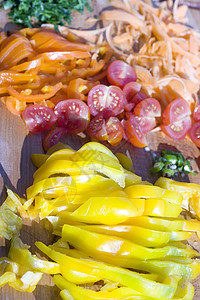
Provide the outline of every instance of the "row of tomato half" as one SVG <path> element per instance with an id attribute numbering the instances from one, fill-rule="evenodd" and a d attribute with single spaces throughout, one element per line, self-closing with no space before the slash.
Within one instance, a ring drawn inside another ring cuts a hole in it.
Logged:
<path id="1" fill-rule="evenodd" d="M 38 104 L 30 105 L 23 111 L 22 116 L 30 132 L 38 132 L 52 128 L 45 137 L 43 143 L 44 148 L 47 149 L 54 144 L 59 141 L 62 136 L 66 134 L 76 134 L 86 130 L 90 137 L 95 138 L 101 141 L 107 141 L 112 145 L 117 145 L 123 138 L 127 140 L 137 147 L 145 147 L 148 143 L 144 134 L 150 131 L 156 126 L 158 122 L 161 123 L 160 127 L 163 132 L 175 140 L 183 139 L 188 133 L 195 144 L 200 148 L 200 106 L 196 106 L 191 119 L 191 109 L 188 103 L 184 99 L 180 98 L 174 100 L 166 107 L 162 114 L 159 101 L 153 98 L 149 98 L 141 89 L 141 84 L 136 82 L 137 77 L 134 68 L 124 62 L 119 60 L 114 60 L 107 69 L 107 75 L 108 85 L 99 84 L 90 89 L 87 98 L 87 104 L 83 101 L 79 99 L 69 99 L 58 102 L 54 109 Z"/>

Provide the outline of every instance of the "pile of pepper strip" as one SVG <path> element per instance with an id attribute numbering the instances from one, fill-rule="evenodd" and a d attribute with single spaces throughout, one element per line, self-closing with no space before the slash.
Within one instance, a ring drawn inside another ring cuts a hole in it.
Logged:
<path id="1" fill-rule="evenodd" d="M 60 296 L 65 300 L 115 299 L 120 300 L 129 299 L 152 300 L 161 299 L 192 300 L 194 295 L 194 289 L 190 281 L 199 275 L 200 269 L 199 253 L 192 248 L 186 241 L 190 237 L 200 231 L 200 220 L 185 220 L 181 214 L 183 205 L 187 210 L 186 201 L 193 209 L 199 217 L 199 185 L 181 183 L 161 177 L 154 186 L 146 182 L 142 182 L 140 177 L 127 170 L 122 166 L 132 167 L 127 157 L 119 154 L 115 156 L 109 149 L 99 143 L 91 142 L 86 144 L 77 151 L 66 148 L 45 154 L 32 154 L 32 161 L 40 168 L 35 172 L 33 185 L 27 189 L 27 199 L 22 199 L 8 189 L 8 198 L 0 208 L 1 221 L 0 234 L 4 237 L 11 240 L 11 246 L 7 257 L 1 258 L 0 265 L 0 286 L 7 284 L 20 291 L 33 292 L 43 273 L 54 274 L 54 282 L 61 289 Z M 54 244 L 47 246 L 41 242 L 36 242 L 36 246 L 54 262 L 50 262 L 39 258 L 28 250 L 29 246 L 24 244 L 20 238 L 20 229 L 22 225 L 22 218 L 34 218 L 39 214 L 40 219 L 45 219 L 45 225 L 55 236 L 56 240 Z"/>
<path id="2" fill-rule="evenodd" d="M 21 115 L 22 111 L 30 104 L 41 104 L 53 108 L 58 101 L 69 98 L 78 98 L 86 100 L 85 94 L 97 83 L 93 76 L 100 72 L 104 68 L 113 53 L 108 46 L 96 47 L 80 43 L 80 39 L 71 34 L 66 38 L 52 30 L 37 28 L 24 28 L 7 36 L 5 32 L 0 32 L 0 96 L 2 101 L 11 112 L 16 115 Z"/>
<path id="3" fill-rule="evenodd" d="M 98 143 L 89 142 L 77 151 L 70 149 L 62 149 L 50 154 L 36 154 L 32 155 L 33 162 L 39 167 L 35 173 L 33 185 L 27 189 L 27 200 L 22 206 L 33 217 L 39 214 L 40 219 L 45 219 L 46 226 L 57 237 L 56 242 L 52 245 L 47 246 L 41 242 L 36 242 L 37 247 L 59 266 L 60 270 L 55 270 L 54 282 L 62 290 L 60 294 L 63 299 L 87 300 L 92 299 L 142 299 L 146 300 L 161 299 L 193 299 L 194 289 L 189 281 L 200 274 L 200 261 L 196 258 L 199 254 L 185 242 L 193 233 L 200 231 L 200 222 L 196 220 L 189 221 L 180 216 L 183 197 L 179 192 L 170 190 L 142 182 L 140 177 L 125 169 L 114 154 L 104 146 Z M 15 254 L 15 245 L 11 250 Z M 119 155 L 121 161 L 123 164 L 123 157 Z"/>

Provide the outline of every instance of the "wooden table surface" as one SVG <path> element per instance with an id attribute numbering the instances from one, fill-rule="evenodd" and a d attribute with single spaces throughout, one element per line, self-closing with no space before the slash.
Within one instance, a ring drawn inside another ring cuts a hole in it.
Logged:
<path id="1" fill-rule="evenodd" d="M 1 117 L 0 118 L 0 182 L 1 204 L 5 198 L 5 190 L 3 187 L 6 185 L 21 196 L 24 194 L 27 187 L 32 184 L 32 175 L 35 169 L 31 163 L 30 158 L 31 153 L 42 153 L 42 145 L 41 147 L 42 134 L 37 134 L 33 135 L 28 133 L 24 124 L 20 118 L 13 115 L 6 109 L 4 105 L 0 102 Z M 154 183 L 157 177 L 151 175 L 148 171 L 152 163 L 152 151 L 159 151 L 166 147 L 173 150 L 178 150 L 182 152 L 185 157 L 190 156 L 195 158 L 195 162 L 193 166 L 196 170 L 199 170 L 200 164 L 200 156 L 199 149 L 196 148 L 191 141 L 187 140 L 176 142 L 158 132 L 153 134 L 148 135 L 150 151 L 135 148 L 124 141 L 116 148 L 112 148 L 113 152 L 129 153 L 133 161 L 133 166 L 137 174 L 143 177 L 143 179 Z M 0 299 L 5 300 L 53 300 L 60 299 L 58 295 L 59 293 L 58 289 L 54 287 L 50 276 L 44 276 L 37 287 L 34 293 L 31 294 L 18 292 L 7 286 L 0 289 Z M 51 236 L 35 222 L 30 226 L 24 225 L 22 231 L 22 240 L 29 245 L 33 245 L 35 240 L 40 240 L 47 243 L 51 243 Z M 77 136 L 66 136 L 63 141 L 77 149 L 87 141 Z M 106 0 L 97 0 L 92 3 L 93 9 L 92 15 L 98 15 L 102 8 L 110 5 L 110 2 Z M 200 30 L 200 11 L 191 10 L 189 14 L 190 24 Z M 13 24 L 9 23 L 4 11 L 0 9 L 0 29 L 6 30 L 14 28 Z M 75 14 L 75 18 L 72 24 L 75 27 L 83 26 L 88 13 L 87 12 L 83 15 Z M 6 256 L 9 245 L 10 244 L 1 239 L 0 250 L 0 256 Z M 200 278 L 194 281 L 196 290 L 194 300 L 200 300 L 200 290 L 199 286 Z M 183 178 L 193 182 L 200 183 L 200 175 Z"/>

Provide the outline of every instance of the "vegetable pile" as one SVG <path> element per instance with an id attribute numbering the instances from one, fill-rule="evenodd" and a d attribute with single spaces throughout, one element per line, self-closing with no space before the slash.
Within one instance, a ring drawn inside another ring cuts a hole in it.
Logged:
<path id="1" fill-rule="evenodd" d="M 7 258 L 2 258 L 0 284 L 3 285 L 7 283 L 18 290 L 32 292 L 41 277 L 42 273 L 54 274 L 54 282 L 61 290 L 62 299 L 86 300 L 91 299 L 141 299 L 145 300 L 168 299 L 176 299 L 193 300 L 194 289 L 189 280 L 195 278 L 200 272 L 200 260 L 195 258 L 200 254 L 185 242 L 193 233 L 200 231 L 200 222 L 196 220 L 185 220 L 180 214 L 184 205 L 186 211 L 185 202 L 193 208 L 194 213 L 200 216 L 199 201 L 196 196 L 200 191 L 200 185 L 179 183 L 165 178 L 160 178 L 155 185 L 142 182 L 140 177 L 125 169 L 114 154 L 104 146 L 98 143 L 92 142 L 86 144 L 77 151 L 66 148 L 47 154 L 32 154 L 32 160 L 39 169 L 35 172 L 33 185 L 27 189 L 27 199 L 21 199 L 9 190 L 7 200 L 0 209 L 6 209 L 7 213 L 4 217 L 5 223 L 1 228 L 0 234 L 8 239 L 12 237 L 10 250 Z M 22 222 L 17 213 L 24 217 L 34 218 L 39 214 L 40 220 L 45 219 L 45 225 L 58 238 L 54 244 L 47 246 L 41 242 L 36 242 L 36 246 L 54 262 L 50 262 L 38 258 L 30 253 L 27 245 L 23 244 L 19 237 L 19 232 Z M 123 155 L 117 154 L 122 163 L 130 165 Z"/>
<path id="2" fill-rule="evenodd" d="M 43 0 L 32 1 L 28 0 L 4 0 L 6 1 L 1 1 L 1 5 L 5 10 L 10 9 L 8 16 L 16 23 L 22 24 L 23 26 L 30 27 L 40 27 L 44 23 L 49 23 L 54 24 L 54 26 L 58 25 L 62 25 L 66 23 L 71 23 L 72 17 L 71 15 L 73 11 L 77 11 L 83 13 L 85 7 L 91 11 L 91 8 L 89 4 L 90 0 L 61 0 L 63 1 L 55 0 L 54 1 L 48 0 L 45 1 Z"/>

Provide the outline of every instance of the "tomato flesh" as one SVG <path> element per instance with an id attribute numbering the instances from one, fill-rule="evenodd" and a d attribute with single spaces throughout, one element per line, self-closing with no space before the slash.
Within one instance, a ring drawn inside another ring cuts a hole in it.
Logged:
<path id="1" fill-rule="evenodd" d="M 169 124 L 167 125 L 163 124 L 160 126 L 162 131 L 170 137 L 174 139 L 175 140 L 180 140 L 184 139 L 184 138 L 187 134 L 191 127 L 191 119 L 189 116 L 184 118 L 179 121 L 172 123 L 174 124 Z"/>
<path id="2" fill-rule="evenodd" d="M 193 116 L 194 121 L 200 121 L 200 105 L 199 105 L 194 109 Z"/>
<path id="3" fill-rule="evenodd" d="M 125 133 L 129 141 L 136 147 L 142 148 L 146 146 L 147 145 L 147 141 L 145 137 L 143 132 L 142 132 L 141 128 L 136 119 L 133 115 L 126 121 L 125 126 Z"/>
<path id="4" fill-rule="evenodd" d="M 163 124 L 168 125 L 168 124 L 172 124 L 186 117 L 191 115 L 191 112 L 190 107 L 187 101 L 181 98 L 177 98 L 170 103 L 168 104 L 163 113 L 162 118 Z"/>
<path id="5" fill-rule="evenodd" d="M 115 116 L 122 112 L 124 108 L 124 96 L 122 91 L 119 87 L 115 86 L 109 86 L 109 87 L 102 84 L 101 84 L 92 88 L 88 94 L 88 96 L 87 103 L 91 114 L 94 116 L 98 115 L 100 112 L 106 119 L 106 117 Z"/>
<path id="6" fill-rule="evenodd" d="M 136 73 L 133 67 L 121 60 L 114 60 L 109 66 L 107 70 L 107 78 L 110 84 L 112 84 L 118 86 L 122 88 L 123 87 L 129 82 L 131 82 L 136 81 L 137 77 Z"/>
<path id="7" fill-rule="evenodd" d="M 90 121 L 88 128 L 87 126 L 87 132 L 91 138 L 96 138 L 101 141 L 106 141 L 108 139 L 106 127 L 106 123 L 105 120 L 102 115 L 99 115 Z"/>
<path id="8" fill-rule="evenodd" d="M 117 117 L 110 117 L 106 122 L 106 131 L 107 129 L 108 142 L 113 146 L 115 146 L 119 144 L 123 137 L 123 129 L 122 125 L 120 121 Z"/>
<path id="9" fill-rule="evenodd" d="M 161 107 L 159 101 L 154 98 L 148 98 L 141 101 L 135 106 L 134 111 L 134 115 L 138 116 L 139 117 L 150 117 L 148 118 L 160 117 L 161 115 Z"/>
<path id="10" fill-rule="evenodd" d="M 127 111 L 131 111 L 135 106 L 138 102 L 136 102 L 133 100 L 137 93 L 140 92 L 141 86 L 139 83 L 135 82 L 129 82 L 123 87 L 123 91 L 125 99 L 125 110 Z"/>
<path id="11" fill-rule="evenodd" d="M 198 147 L 200 147 L 200 122 L 196 122 L 198 123 L 193 124 L 190 130 L 189 134 L 192 140 L 196 145 Z"/>
<path id="12" fill-rule="evenodd" d="M 45 130 L 48 129 L 56 122 L 57 118 L 57 117 L 51 108 L 42 105 L 37 104 L 33 105 L 28 105 L 22 113 L 22 117 L 24 121 L 26 124 L 27 128 L 30 132 L 37 133 Z"/>
<path id="13" fill-rule="evenodd" d="M 78 99 L 67 99 L 69 100 L 64 100 L 59 102 L 55 107 L 54 111 L 57 117 L 57 122 L 59 126 L 64 128 L 67 129 L 68 133 L 71 134 L 75 134 L 84 131 L 87 127 L 89 123 L 90 117 L 90 113 L 87 105 L 82 101 Z"/>
<path id="14" fill-rule="evenodd" d="M 156 125 L 156 119 L 152 117 L 140 117 L 136 116 L 136 119 L 138 123 L 139 124 L 141 129 L 143 133 L 146 133 L 152 130 Z"/>
<path id="15" fill-rule="evenodd" d="M 61 127 L 57 127 L 53 128 L 47 133 L 43 139 L 42 144 L 45 151 L 46 151 L 51 147 L 59 142 L 62 137 L 66 134 L 67 134 L 67 130 Z"/>

